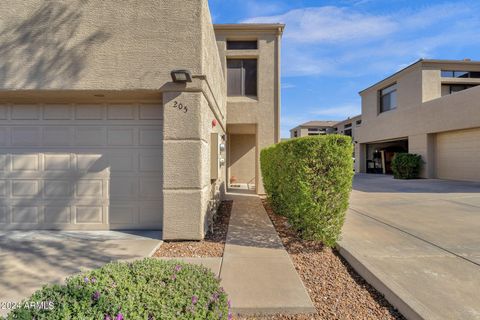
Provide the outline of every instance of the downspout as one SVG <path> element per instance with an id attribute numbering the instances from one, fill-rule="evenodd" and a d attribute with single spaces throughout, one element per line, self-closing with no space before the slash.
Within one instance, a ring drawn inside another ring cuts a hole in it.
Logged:
<path id="1" fill-rule="evenodd" d="M 277 82 L 276 84 L 277 88 L 276 92 L 275 111 L 276 111 L 275 118 L 275 137 L 274 142 L 279 144 L 281 135 L 280 132 L 280 128 L 281 106 L 281 60 L 280 62 L 281 56 L 281 52 L 280 54 L 281 48 L 282 30 L 283 29 L 279 28 L 277 34 L 277 47 L 276 58 L 277 62 L 276 69 Z"/>

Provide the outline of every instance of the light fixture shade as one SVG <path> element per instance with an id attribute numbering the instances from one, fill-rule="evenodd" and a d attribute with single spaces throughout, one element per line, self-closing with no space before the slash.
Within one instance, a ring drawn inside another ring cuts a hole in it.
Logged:
<path id="1" fill-rule="evenodd" d="M 188 70 L 173 70 L 171 73 L 172 81 L 178 83 L 183 83 L 192 82 L 192 76 L 190 71 Z"/>

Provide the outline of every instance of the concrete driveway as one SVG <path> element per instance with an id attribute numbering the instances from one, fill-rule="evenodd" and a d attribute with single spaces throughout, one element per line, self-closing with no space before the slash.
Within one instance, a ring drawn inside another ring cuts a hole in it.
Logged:
<path id="1" fill-rule="evenodd" d="M 339 250 L 361 274 L 387 297 L 407 318 L 444 319 L 480 319 L 480 183 L 436 180 L 394 180 L 391 176 L 373 175 L 356 175 L 354 182 L 354 188 Z"/>
<path id="2" fill-rule="evenodd" d="M 161 243 L 161 232 L 134 232 L 130 233 L 109 231 L 101 232 L 64 232 L 42 231 L 9 231 L 0 233 L 0 302 L 15 302 L 27 297 L 47 283 L 61 283 L 66 277 L 87 269 L 97 268 L 111 261 L 118 260 L 128 260 L 150 256 Z M 8 310 L 0 310 L 0 315 L 5 314 Z"/>

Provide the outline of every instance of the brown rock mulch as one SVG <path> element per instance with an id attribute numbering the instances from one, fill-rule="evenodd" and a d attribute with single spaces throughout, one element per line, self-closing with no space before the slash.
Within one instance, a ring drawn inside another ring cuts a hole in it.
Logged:
<path id="1" fill-rule="evenodd" d="M 156 252 L 153 256 L 158 257 L 218 257 L 222 257 L 224 250 L 230 217 L 233 201 L 223 201 L 220 205 L 217 214 L 214 218 L 213 227 L 207 234 L 204 240 L 200 241 L 165 241 Z"/>
<path id="2" fill-rule="evenodd" d="M 264 200 L 264 205 L 286 249 L 289 253 L 297 271 L 302 279 L 317 310 L 317 315 L 276 315 L 264 317 L 251 317 L 239 319 L 257 320 L 284 319 L 296 320 L 319 319 L 405 319 L 386 299 L 360 276 L 351 267 L 335 249 L 324 247 L 319 241 L 306 241 L 301 239 L 295 231 L 290 228 L 286 218 L 278 215 L 273 212 L 268 203 Z"/>

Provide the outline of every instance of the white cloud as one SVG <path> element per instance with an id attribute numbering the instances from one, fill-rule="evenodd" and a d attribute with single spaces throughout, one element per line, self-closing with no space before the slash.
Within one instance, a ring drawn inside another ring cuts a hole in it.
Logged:
<path id="1" fill-rule="evenodd" d="M 354 11 L 349 9 L 331 6 L 313 7 L 292 10 L 282 15 L 259 17 L 248 19 L 244 22 L 258 23 L 259 22 L 271 23 L 280 22 L 287 24 L 285 38 L 300 43 L 333 42 L 352 40 L 356 41 L 364 39 L 370 39 L 389 34 L 393 32 L 397 29 L 398 25 L 388 17 L 370 15 Z"/>
<path id="2" fill-rule="evenodd" d="M 333 75 L 337 77 L 353 77 L 376 73 L 384 74 L 398 70 L 398 66 L 420 58 L 447 58 L 443 56 L 435 56 L 440 49 L 450 47 L 453 52 L 455 46 L 472 46 L 472 42 L 480 40 L 480 35 L 477 30 L 480 26 L 480 22 L 476 14 L 480 9 L 480 2 L 457 1 L 406 9 L 381 15 L 366 13 L 354 5 L 349 8 L 329 6 L 294 9 L 280 15 L 267 15 L 249 19 L 243 22 L 282 22 L 287 24 L 284 36 L 282 74 L 288 76 Z"/>
<path id="3" fill-rule="evenodd" d="M 311 111 L 310 114 L 317 116 L 322 116 L 327 118 L 321 120 L 329 120 L 334 118 L 337 120 L 341 120 L 345 119 L 349 117 L 355 116 L 361 113 L 361 108 L 360 103 L 356 104 L 350 104 L 341 106 L 324 108 L 319 108 Z"/>

